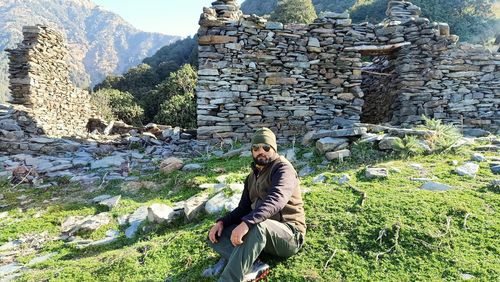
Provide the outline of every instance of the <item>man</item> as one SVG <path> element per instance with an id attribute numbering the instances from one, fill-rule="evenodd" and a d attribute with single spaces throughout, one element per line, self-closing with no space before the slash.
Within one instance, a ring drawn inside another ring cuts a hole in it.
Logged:
<path id="1" fill-rule="evenodd" d="M 217 275 L 223 268 L 219 281 L 247 281 L 262 279 L 269 271 L 269 265 L 256 261 L 262 251 L 280 257 L 289 257 L 297 253 L 302 245 L 306 231 L 305 216 L 297 173 L 288 160 L 277 154 L 277 146 L 275 134 L 269 128 L 261 128 L 256 131 L 252 139 L 252 171 L 247 177 L 244 184 L 244 189 L 238 207 L 222 218 L 218 219 L 209 232 L 209 245 L 223 257 L 213 268 L 205 269 L 204 276 Z"/>

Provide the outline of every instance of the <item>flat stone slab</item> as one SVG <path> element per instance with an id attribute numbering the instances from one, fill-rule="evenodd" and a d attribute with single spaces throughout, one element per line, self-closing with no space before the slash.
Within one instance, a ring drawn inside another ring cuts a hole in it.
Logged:
<path id="1" fill-rule="evenodd" d="M 475 176 L 479 169 L 479 165 L 471 162 L 467 162 L 461 166 L 456 168 L 455 171 L 458 174 L 462 176 L 475 177 Z"/>
<path id="2" fill-rule="evenodd" d="M 443 184 L 435 182 L 426 182 L 419 188 L 423 190 L 434 191 L 447 191 L 453 189 L 453 187 Z"/>
<path id="3" fill-rule="evenodd" d="M 184 204 L 184 212 L 187 219 L 190 220 L 194 219 L 203 208 L 205 204 L 208 200 L 210 195 L 206 194 L 201 194 L 203 195 L 196 195 L 188 199 Z"/>
<path id="4" fill-rule="evenodd" d="M 320 153 L 324 154 L 325 152 L 341 150 L 342 149 L 347 148 L 349 140 L 346 138 L 339 138 L 326 137 L 319 139 L 316 143 L 316 147 Z"/>
<path id="5" fill-rule="evenodd" d="M 367 168 L 365 173 L 365 177 L 369 178 L 367 179 L 383 178 L 387 178 L 389 174 L 388 169 L 386 168 Z"/>
<path id="6" fill-rule="evenodd" d="M 25 267 L 24 266 L 16 262 L 1 266 L 0 267 L 0 277 L 9 275 L 21 270 Z"/>
<path id="7" fill-rule="evenodd" d="M 148 215 L 147 217 L 149 222 L 159 223 L 160 224 L 165 222 L 169 222 L 174 218 L 175 214 L 174 209 L 166 204 L 155 203 L 148 207 Z"/>

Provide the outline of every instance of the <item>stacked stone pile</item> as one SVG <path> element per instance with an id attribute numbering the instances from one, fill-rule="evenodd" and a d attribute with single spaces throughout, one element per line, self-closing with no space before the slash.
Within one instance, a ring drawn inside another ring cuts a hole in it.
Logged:
<path id="1" fill-rule="evenodd" d="M 405 22 L 409 20 L 414 20 L 420 16 L 421 12 L 421 8 L 407 1 L 401 0 L 392 0 L 388 2 L 388 7 L 386 11 L 386 15 L 388 16 L 388 19 L 396 21 Z"/>
<path id="2" fill-rule="evenodd" d="M 85 131 L 85 126 L 89 118 L 95 115 L 91 107 L 89 93 L 73 86 L 69 79 L 69 70 L 66 60 L 68 52 L 61 34 L 47 26 L 23 26 L 23 40 L 16 49 L 5 50 L 9 53 L 10 88 L 12 96 L 12 103 L 26 106 L 29 120 L 24 119 L 20 120 L 20 125 L 32 133 L 37 127 L 44 133 L 53 136 L 69 136 L 82 135 Z"/>
<path id="3" fill-rule="evenodd" d="M 200 21 L 201 27 L 199 31 L 199 50 L 200 66 L 197 91 L 198 103 L 198 139 L 227 138 L 240 139 L 249 138 L 255 127 L 265 126 L 277 129 L 281 140 L 292 139 L 297 133 L 304 132 L 308 128 L 331 128 L 331 120 L 336 117 L 350 124 L 358 122 L 363 103 L 361 87 L 360 54 L 353 51 L 344 51 L 342 47 L 358 45 L 366 38 L 374 38 L 375 34 L 369 25 L 360 26 L 357 30 L 352 30 L 349 14 L 328 13 L 311 25 L 285 25 L 254 16 L 244 16 L 238 21 L 225 21 L 224 25 L 216 25 L 212 22 Z M 209 9 L 205 9 L 201 19 L 207 19 Z"/>
<path id="4" fill-rule="evenodd" d="M 420 123 L 422 114 L 456 123 L 462 122 L 462 116 L 468 116 L 470 126 L 481 126 L 493 132 L 499 131 L 498 120 L 498 57 L 481 51 L 457 46 L 458 37 L 450 34 L 449 25 L 441 23 L 431 23 L 427 18 L 420 18 L 420 9 L 407 1 L 390 1 L 387 12 L 388 19 L 380 24 L 353 24 L 347 13 L 327 13 L 309 25 L 285 25 L 254 16 L 242 15 L 216 1 L 211 8 L 205 8 L 200 20 L 199 39 L 199 78 L 197 88 L 198 118 L 198 139 L 248 139 L 256 127 L 267 126 L 277 132 L 280 141 L 290 141 L 308 131 L 316 129 L 332 130 L 338 126 L 345 128 L 359 122 L 361 115 L 377 115 L 376 120 L 406 125 Z M 362 55 L 371 55 L 380 65 L 373 68 L 383 73 L 380 78 L 371 80 L 375 85 L 365 85 L 362 90 L 363 71 L 368 79 L 371 71 L 362 68 Z M 238 17 L 227 17 L 222 7 Z M 466 114 L 459 116 L 459 112 L 464 110 Z M 460 90 L 461 95 L 451 95 Z"/>

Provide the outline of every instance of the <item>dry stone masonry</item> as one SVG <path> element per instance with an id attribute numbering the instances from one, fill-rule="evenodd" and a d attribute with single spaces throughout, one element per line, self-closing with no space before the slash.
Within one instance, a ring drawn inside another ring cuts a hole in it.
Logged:
<path id="1" fill-rule="evenodd" d="M 68 51 L 65 45 L 64 40 L 60 33 L 46 26 L 36 25 L 38 26 L 25 26 L 22 31 L 24 39 L 16 49 L 7 50 L 9 57 L 10 88 L 12 97 L 12 104 L 19 105 L 15 117 L 22 129 L 29 133 L 49 135 L 55 137 L 84 135 L 88 119 L 95 116 L 91 106 L 89 93 L 74 86 L 69 79 L 69 71 L 66 59 Z"/>
<path id="2" fill-rule="evenodd" d="M 197 88 L 198 139 L 204 140 L 228 138 L 239 139 L 249 138 L 255 127 L 267 126 L 277 132 L 281 141 L 293 139 L 308 131 L 351 127 L 360 122 L 385 123 L 404 126 L 420 123 L 423 115 L 461 125 L 465 128 L 481 127 L 495 133 L 500 131 L 500 55 L 474 45 L 457 43 L 458 37 L 450 34 L 450 27 L 444 23 L 435 23 L 420 17 L 421 9 L 407 1 L 389 1 L 386 20 L 376 25 L 368 23 L 353 24 L 348 13 L 325 13 L 310 25 L 270 22 L 262 17 L 243 15 L 235 0 L 214 1 L 211 8 L 204 8 L 199 23 L 199 76 Z"/>

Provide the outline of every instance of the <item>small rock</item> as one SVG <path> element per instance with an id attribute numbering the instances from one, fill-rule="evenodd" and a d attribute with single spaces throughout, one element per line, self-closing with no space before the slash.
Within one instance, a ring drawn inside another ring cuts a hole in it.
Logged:
<path id="1" fill-rule="evenodd" d="M 479 153 L 474 153 L 471 159 L 474 161 L 481 162 L 487 161 L 486 160 L 486 158 L 484 157 L 485 156 Z"/>
<path id="2" fill-rule="evenodd" d="M 304 177 L 308 175 L 309 175 L 315 171 L 315 169 L 307 165 L 308 166 L 303 167 L 299 172 L 299 174 L 298 172 L 299 177 Z"/>
<path id="3" fill-rule="evenodd" d="M 498 163 L 491 163 L 490 166 L 490 168 L 493 174 L 500 174 L 500 164 Z"/>
<path id="4" fill-rule="evenodd" d="M 224 205 L 227 200 L 227 198 L 223 192 L 220 192 L 206 202 L 205 207 L 205 211 L 209 214 L 215 214 L 219 213 L 224 210 Z"/>
<path id="5" fill-rule="evenodd" d="M 174 214 L 174 210 L 170 207 L 168 205 L 157 203 L 155 203 L 148 207 L 148 221 L 161 224 L 161 223 L 166 222 L 170 222 L 173 218 Z"/>
<path id="6" fill-rule="evenodd" d="M 0 278 L 14 273 L 23 269 L 24 267 L 24 266 L 16 262 L 1 266 L 0 267 Z M 4 281 L 3 279 L 2 281 Z"/>
<path id="7" fill-rule="evenodd" d="M 293 162 L 293 163 L 297 161 L 295 149 L 294 148 L 291 148 L 287 149 L 285 153 L 285 157 L 288 161 Z"/>
<path id="8" fill-rule="evenodd" d="M 135 212 L 130 215 L 128 219 L 130 226 L 125 230 L 125 234 L 126 238 L 130 238 L 128 239 L 134 238 L 142 222 L 147 219 L 148 213 L 148 208 L 145 206 L 141 206 L 143 207 L 138 208 Z"/>
<path id="9" fill-rule="evenodd" d="M 6 251 L 18 248 L 22 243 L 22 241 L 20 240 L 13 240 L 15 241 L 10 241 L 0 246 L 0 251 Z"/>
<path id="10" fill-rule="evenodd" d="M 343 175 L 336 177 L 333 178 L 333 181 L 338 184 L 341 185 L 342 185 L 350 181 L 350 176 L 347 174 L 343 174 Z"/>
<path id="11" fill-rule="evenodd" d="M 336 159 L 343 160 L 343 158 L 349 157 L 351 152 L 347 149 L 345 149 L 341 150 L 332 152 L 327 152 L 325 155 L 327 159 L 331 161 Z"/>
<path id="12" fill-rule="evenodd" d="M 101 195 L 96 197 L 91 200 L 94 203 L 98 203 L 104 200 L 108 199 L 112 197 L 111 195 L 103 194 L 105 195 Z"/>
<path id="13" fill-rule="evenodd" d="M 460 274 L 462 279 L 465 280 L 469 280 L 474 278 L 476 277 L 472 275 L 467 273 L 462 273 Z"/>
<path id="14" fill-rule="evenodd" d="M 121 195 L 117 195 L 119 196 L 116 196 L 100 201 L 99 204 L 100 205 L 108 207 L 109 211 L 110 210 L 117 206 L 121 198 Z"/>
<path id="15" fill-rule="evenodd" d="M 240 155 L 240 157 L 251 157 L 252 155 L 251 151 L 243 151 Z"/>
<path id="16" fill-rule="evenodd" d="M 0 200 L 3 200 L 4 199 L 4 195 L 2 194 L 0 194 Z"/>
<path id="17" fill-rule="evenodd" d="M 420 164 L 416 163 L 412 163 L 411 165 L 410 163 L 410 168 L 417 170 L 422 170 L 425 168 Z"/>
<path id="18" fill-rule="evenodd" d="M 8 212 L 1 212 L 0 215 L 0 219 L 4 219 L 4 218 L 8 217 Z"/>
<path id="19" fill-rule="evenodd" d="M 183 169 L 181 170 L 189 172 L 192 171 L 200 170 L 204 167 L 200 164 L 193 163 L 195 164 L 190 164 L 184 165 L 185 166 L 181 168 Z"/>
<path id="20" fill-rule="evenodd" d="M 388 170 L 385 168 L 367 168 L 365 173 L 365 177 L 369 178 L 367 179 L 382 178 L 387 178 L 388 176 Z"/>
<path id="21" fill-rule="evenodd" d="M 319 183 L 323 183 L 326 179 L 326 176 L 322 174 L 320 174 L 318 175 L 312 179 L 312 182 L 315 184 Z"/>
<path id="22" fill-rule="evenodd" d="M 227 177 L 229 177 L 229 175 L 221 175 L 217 177 L 216 180 L 220 183 L 225 183 Z"/>
<path id="23" fill-rule="evenodd" d="M 303 158 L 307 160 L 309 160 L 313 158 L 314 157 L 314 153 L 312 152 L 307 152 L 309 153 L 305 153 L 302 155 L 302 159 Z"/>
<path id="24" fill-rule="evenodd" d="M 447 185 L 435 182 L 426 182 L 419 188 L 421 189 L 431 191 L 445 191 L 453 189 L 452 187 Z"/>
<path id="25" fill-rule="evenodd" d="M 126 215 L 122 215 L 118 216 L 117 221 L 119 226 L 123 226 L 127 224 L 129 215 L 128 214 Z"/>
<path id="26" fill-rule="evenodd" d="M 194 219 L 197 215 L 200 210 L 202 210 L 205 204 L 208 200 L 209 198 L 208 194 L 203 194 L 201 195 L 196 195 L 188 199 L 184 204 L 184 213 L 187 219 L 190 220 Z"/>
<path id="27" fill-rule="evenodd" d="M 51 258 L 52 257 L 58 253 L 56 252 L 52 252 L 45 255 L 36 257 L 30 260 L 27 264 L 27 266 L 31 266 L 38 263 L 44 262 Z"/>
<path id="28" fill-rule="evenodd" d="M 475 176 L 479 169 L 479 165 L 476 164 L 471 162 L 466 162 L 465 164 L 455 169 L 455 172 L 461 176 L 464 176 L 475 177 Z"/>
<path id="29" fill-rule="evenodd" d="M 459 162 L 456 160 L 452 160 L 451 163 L 453 166 L 457 166 Z"/>
<path id="30" fill-rule="evenodd" d="M 218 191 L 226 187 L 227 186 L 223 183 L 219 183 L 215 184 L 211 183 L 205 183 L 207 184 L 202 184 L 198 187 L 203 190 L 210 189 L 215 189 L 215 191 Z"/>
<path id="31" fill-rule="evenodd" d="M 99 160 L 97 160 L 91 163 L 91 169 L 105 168 L 112 167 L 118 167 L 122 165 L 125 161 L 125 159 L 120 156 L 110 156 Z"/>
<path id="32" fill-rule="evenodd" d="M 161 171 L 167 174 L 180 169 L 183 167 L 183 162 L 181 159 L 174 157 L 170 157 L 163 161 L 162 162 L 160 165 L 160 171 Z"/>
<path id="33" fill-rule="evenodd" d="M 385 137 L 379 142 L 378 146 L 380 150 L 393 150 L 395 146 L 395 143 L 401 138 L 397 137 L 391 137 L 387 136 L 389 137 Z"/>

